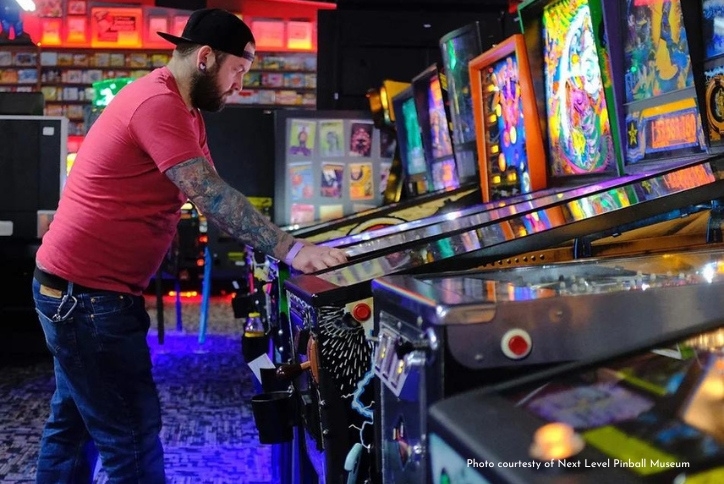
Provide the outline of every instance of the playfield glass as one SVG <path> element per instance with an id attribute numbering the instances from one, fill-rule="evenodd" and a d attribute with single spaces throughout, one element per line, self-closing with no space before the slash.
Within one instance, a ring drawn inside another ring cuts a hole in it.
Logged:
<path id="1" fill-rule="evenodd" d="M 635 475 L 651 478 L 662 474 L 673 467 L 685 467 L 690 476 L 702 470 L 711 469 L 724 458 L 724 429 L 721 418 L 721 410 L 724 361 L 722 350 L 724 330 L 717 329 L 674 344 L 612 361 L 603 366 L 553 379 L 542 386 L 532 385 L 533 391 L 527 394 L 522 388 L 507 392 L 506 396 L 526 411 L 548 422 L 561 422 L 571 426 L 582 436 L 588 446 L 594 448 L 608 458 L 637 463 L 626 467 Z M 713 480 L 699 480 L 686 478 L 686 482 L 720 482 Z M 655 482 L 668 482 L 664 479 Z"/>
<path id="2" fill-rule="evenodd" d="M 542 17 L 546 104 L 550 153 L 551 176 L 558 177 L 602 173 L 614 168 L 616 158 L 610 122 L 588 0 L 563 0 L 549 4 L 544 8 Z"/>

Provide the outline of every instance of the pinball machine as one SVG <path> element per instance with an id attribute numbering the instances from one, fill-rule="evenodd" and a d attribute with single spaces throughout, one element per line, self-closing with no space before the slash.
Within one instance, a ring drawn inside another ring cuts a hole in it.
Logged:
<path id="1" fill-rule="evenodd" d="M 602 258 L 499 270 L 478 270 L 449 273 L 386 276 L 373 281 L 378 342 L 373 362 L 374 371 L 380 386 L 376 401 L 379 406 L 379 440 L 384 482 L 431 482 L 428 442 L 427 409 L 437 402 L 474 388 L 487 386 L 539 372 L 567 363 L 586 360 L 647 345 L 654 338 L 671 337 L 724 318 L 719 297 L 724 288 L 717 273 L 724 256 L 720 243 L 716 248 L 621 258 Z M 476 420 L 476 411 L 465 414 L 467 421 Z M 446 464 L 443 460 L 432 467 L 438 469 Z"/>
<path id="2" fill-rule="evenodd" d="M 424 72 L 427 78 L 436 81 L 435 89 L 424 89 L 424 95 L 431 91 L 435 96 L 436 133 L 446 142 L 447 155 L 444 160 L 433 160 L 430 154 L 423 152 L 421 127 L 418 122 L 416 101 L 410 98 L 410 109 L 404 114 L 392 105 L 399 92 L 411 92 L 410 83 L 385 83 L 383 96 L 376 98 L 381 106 L 371 106 L 375 128 L 372 151 L 385 161 L 374 166 L 372 152 L 368 157 L 343 153 L 332 156 L 324 146 L 327 137 L 322 135 L 323 128 L 343 141 L 351 136 L 351 121 L 338 122 L 336 131 L 324 127 L 333 125 L 332 117 L 343 117 L 340 113 L 313 113 L 305 117 L 292 113 L 278 114 L 277 132 L 290 133 L 301 124 L 308 125 L 309 149 L 302 153 L 293 146 L 277 147 L 277 159 L 289 158 L 287 165 L 278 167 L 285 175 L 286 185 L 277 189 L 275 220 L 287 220 L 306 206 L 308 211 L 326 208 L 344 205 L 354 213 L 309 226 L 290 230 L 294 236 L 313 242 L 334 246 L 334 241 L 344 239 L 345 245 L 354 243 L 353 235 L 368 234 L 383 228 L 388 229 L 411 221 L 421 224 L 431 218 L 477 204 L 481 201 L 479 186 L 476 179 L 460 179 L 457 174 L 437 69 Z M 288 274 L 285 264 L 250 247 L 246 251 L 247 266 L 250 270 L 249 292 L 242 295 L 238 307 L 256 307 L 269 321 L 271 326 L 276 326 L 276 306 L 283 302 L 277 290 Z M 375 201 L 374 190 L 384 192 L 383 197 L 387 198 L 389 175 L 384 175 L 397 161 L 403 171 L 395 176 L 404 201 L 364 210 L 359 209 Z M 408 151 L 401 151 L 399 147 L 405 144 L 393 123 L 404 118 L 405 127 L 400 130 L 417 136 L 417 157 L 413 163 Z M 353 180 L 352 168 L 369 166 L 367 173 L 368 182 L 364 185 Z M 427 110 L 428 98 L 419 100 L 420 108 Z M 447 170 L 445 182 L 441 176 L 443 164 Z M 293 171 L 291 183 L 286 178 L 286 171 Z M 294 179 L 299 179 L 300 188 L 295 188 Z M 315 166 L 322 175 L 318 181 Z M 284 134 L 278 137 L 285 139 L 293 136 Z M 437 175 L 437 182 L 433 183 L 432 175 Z M 331 177 L 333 185 L 324 181 Z M 416 169 L 410 172 L 411 162 Z M 429 115 L 424 119 L 429 123 Z"/>
<path id="3" fill-rule="evenodd" d="M 437 69 L 440 92 L 439 100 L 444 104 L 444 114 L 439 112 L 439 104 L 434 107 L 440 118 L 445 117 L 449 126 L 448 134 L 442 133 L 442 137 L 449 136 L 452 144 L 450 149 L 454 151 L 456 177 L 462 187 L 472 187 L 479 190 L 475 124 L 470 96 L 470 82 L 467 64 L 470 59 L 482 53 L 484 49 L 479 22 L 473 22 L 443 36 L 440 40 L 442 63 Z M 357 213 L 358 220 L 338 219 L 327 224 L 298 229 L 292 232 L 296 236 L 309 239 L 314 242 L 339 238 L 368 230 L 371 226 L 367 219 L 387 215 L 387 211 L 396 212 L 397 223 L 422 219 L 435 213 L 455 210 L 482 201 L 478 193 L 457 203 L 454 190 L 443 206 L 425 210 L 421 207 L 412 211 L 403 208 L 407 205 L 427 205 L 427 198 L 433 199 L 432 195 L 409 190 L 411 184 L 402 182 L 403 203 L 377 209 L 383 211 L 378 214 L 373 210 Z M 395 127 L 406 121 L 401 119 L 401 111 L 393 106 L 393 101 L 410 83 L 385 83 L 380 91 L 380 107 L 370 106 L 373 114 L 383 108 L 381 114 L 389 121 L 378 124 Z M 407 152 L 400 152 L 399 156 L 403 172 L 409 163 Z M 415 77 L 434 80 L 430 67 Z M 433 162 L 426 161 L 427 165 L 422 171 L 430 171 Z M 400 147 L 400 134 L 396 133 L 398 151 Z M 334 228 L 334 233 L 320 234 Z M 404 198 L 411 198 L 410 203 L 404 202 Z M 370 96 L 371 105 L 376 97 Z M 413 126 L 413 130 L 419 130 L 420 126 Z M 389 201 L 396 201 L 393 196 Z M 317 240 L 318 233 L 322 238 Z M 435 193 L 434 185 L 430 184 Z"/>
<path id="4" fill-rule="evenodd" d="M 560 364 L 565 361 L 588 359 L 601 352 L 647 344 L 653 335 L 660 338 L 671 333 L 665 326 L 666 317 L 650 322 L 649 314 L 657 315 L 668 304 L 659 302 L 650 310 L 641 311 L 646 315 L 646 331 L 637 337 L 621 330 L 612 330 L 613 323 L 605 322 L 606 334 L 600 334 L 590 341 L 575 341 L 598 316 L 589 307 L 580 312 L 588 317 L 587 324 L 563 331 L 579 353 L 575 355 L 559 344 L 552 352 L 549 343 L 560 337 L 544 333 L 532 338 L 526 330 L 507 324 L 498 334 L 488 326 L 483 336 L 462 338 L 466 341 L 475 341 L 476 356 L 460 371 L 461 352 L 450 351 L 450 344 L 442 350 L 430 351 L 431 341 L 438 347 L 444 346 L 444 339 L 432 333 L 427 339 L 420 331 L 420 318 L 409 318 L 403 328 L 393 316 L 394 325 L 380 317 L 386 330 L 380 333 L 375 370 L 382 388 L 376 399 L 381 409 L 379 438 L 384 482 L 489 482 L 473 470 L 480 464 L 482 475 L 495 482 L 557 482 L 572 479 L 576 482 L 599 482 L 606 479 L 597 473 L 579 481 L 579 476 L 515 474 L 503 470 L 486 472 L 485 464 L 501 467 L 509 461 L 498 454 L 476 462 L 477 451 L 450 453 L 448 445 L 435 435 L 428 436 L 425 407 L 467 385 L 480 386 L 515 376 L 516 368 L 528 372 L 535 370 L 541 359 L 530 358 L 535 340 L 546 364 Z M 693 91 L 690 62 L 679 62 L 677 77 L 666 82 L 660 78 L 665 69 L 657 70 L 643 94 L 634 90 L 644 88 L 631 80 L 644 70 L 635 57 L 652 44 L 663 46 L 659 39 L 667 40 L 666 48 L 682 55 L 688 51 L 686 33 L 682 28 L 682 14 L 678 2 L 659 2 L 633 3 L 604 1 L 600 4 L 590 2 L 589 11 L 582 14 L 581 6 L 589 2 L 529 2 L 521 8 L 535 7 L 540 17 L 547 45 L 568 46 L 570 33 L 554 42 L 556 28 L 551 24 L 560 23 L 567 28 L 589 15 L 593 26 L 605 15 L 609 41 L 607 54 L 615 72 L 627 72 L 614 80 L 615 91 L 607 94 L 609 99 L 619 99 L 615 105 L 622 126 L 626 126 L 623 148 L 622 169 L 625 174 L 686 162 L 686 156 L 696 156 L 705 150 L 701 122 Z M 599 277 L 589 278 L 586 274 L 590 266 L 578 263 L 579 277 L 567 277 L 556 273 L 558 267 L 547 262 L 586 256 L 622 253 L 663 252 L 721 241 L 721 220 L 719 204 L 716 200 L 689 221 L 670 219 L 650 227 L 639 227 L 633 230 L 618 227 L 612 231 L 590 234 L 562 247 L 522 254 L 498 260 L 494 265 L 514 265 L 545 264 L 539 269 L 528 268 L 508 273 L 511 279 L 526 280 L 524 287 L 514 283 L 508 288 L 510 297 L 531 297 L 529 275 L 537 273 L 538 282 L 547 281 L 559 292 L 579 295 L 602 290 Z M 616 290 L 635 291 L 674 285 L 687 285 L 691 279 L 707 282 L 709 268 L 694 274 L 682 272 L 644 275 L 639 271 Z M 403 306 L 422 304 L 431 289 L 426 284 L 422 294 L 413 290 L 403 298 L 412 277 L 399 286 L 385 284 L 386 277 L 374 282 L 380 292 L 379 303 L 393 314 Z M 445 288 L 444 295 L 436 292 L 439 301 L 460 295 L 463 282 L 461 278 Z M 654 31 L 629 32 L 628 36 L 620 34 L 623 21 L 641 26 L 652 22 Z M 495 369 L 495 377 L 489 371 L 481 381 L 470 377 L 470 370 L 477 364 Z M 698 307 L 685 315 L 676 316 L 679 322 L 690 325 L 696 322 L 688 314 L 702 315 Z M 476 429 L 478 441 L 487 440 L 487 428 L 494 422 L 488 421 Z M 548 135 L 560 139 L 559 151 L 565 149 L 565 133 L 549 129 Z M 403 382 L 407 373 L 404 360 L 410 353 L 412 387 Z M 665 64 L 667 57 L 659 52 L 653 55 L 649 67 Z M 632 259 L 615 259 L 605 263 L 620 266 L 641 263 Z M 627 317 L 607 314 L 615 307 L 612 302 L 603 320 L 620 321 Z M 642 479 L 616 475 L 614 482 L 638 482 Z M 419 376 L 444 364 L 445 368 L 430 378 Z M 575 13 L 569 18 L 561 15 L 562 10 L 574 4 Z M 468 431 L 455 436 L 455 442 L 465 441 L 472 433 Z M 538 321 L 545 321 L 551 311 L 536 311 Z M 384 365 L 379 359 L 383 352 L 396 363 Z M 496 278 L 493 271 L 478 275 L 484 281 Z M 438 453 L 430 471 L 429 454 L 434 448 Z M 437 320 L 448 316 L 447 308 L 438 308 Z M 461 420 L 450 411 L 446 418 L 456 419 L 459 430 Z M 553 118 L 556 112 L 547 105 L 548 116 Z M 461 455 L 468 456 L 463 466 L 459 465 Z M 643 297 L 636 307 L 648 306 Z M 717 312 L 708 316 L 709 321 L 717 319 Z M 455 323 L 464 323 L 466 318 L 459 316 Z M 509 318 L 516 323 L 524 318 Z M 640 318 L 640 312 L 628 318 Z M 413 355 L 420 348 L 423 354 Z M 656 31 L 657 21 L 662 30 Z M 574 42 L 576 47 L 586 43 Z M 483 180 L 484 193 L 488 187 Z M 454 286 L 451 294 L 445 291 Z M 454 411 L 463 411 L 458 405 Z M 546 93 L 548 100 L 554 95 Z"/>
<path id="5" fill-rule="evenodd" d="M 391 274 L 444 270 L 463 270 L 507 260 L 516 260 L 521 253 L 523 263 L 539 262 L 547 256 L 535 256 L 536 252 L 572 242 L 574 256 L 591 255 L 584 250 L 576 252 L 578 241 L 585 241 L 593 234 L 620 234 L 653 222 L 668 221 L 713 206 L 721 191 L 716 187 L 707 194 L 694 194 L 709 182 L 718 185 L 718 161 L 704 154 L 698 134 L 696 147 L 676 145 L 676 139 L 658 139 L 660 151 L 649 159 L 626 165 L 621 138 L 619 117 L 608 65 L 608 53 L 603 45 L 603 12 L 597 2 L 553 2 L 528 2 L 521 10 L 521 19 L 531 68 L 539 111 L 547 114 L 543 128 L 547 139 L 549 179 L 554 195 L 534 198 L 519 213 L 503 216 L 499 213 L 477 214 L 394 235 L 397 244 L 386 252 L 373 252 L 342 267 L 309 276 L 297 276 L 286 283 L 292 326 L 300 329 L 317 342 L 313 353 L 320 370 L 300 386 L 309 451 L 318 460 L 317 471 L 332 481 L 342 476 L 356 456 L 370 454 L 375 440 L 370 434 L 374 424 L 370 369 L 374 333 L 368 320 L 358 322 L 359 316 L 371 315 L 370 280 Z M 569 64 L 561 67 L 562 50 L 546 51 L 543 46 L 563 46 L 577 49 Z M 571 190 L 554 190 L 582 174 L 588 182 Z M 370 469 L 371 457 L 361 464 L 372 476 L 380 469 Z M 364 243 L 384 248 L 385 237 Z M 306 348 L 299 346 L 296 358 L 305 359 Z M 492 152 L 496 144 L 489 142 L 481 147 Z M 558 90 L 560 85 L 569 85 L 570 91 Z M 544 65 L 555 69 L 543 75 Z M 481 71 L 495 64 L 480 64 Z M 685 117 L 693 123 L 697 132 L 696 118 Z M 490 157 L 501 166 L 500 157 Z"/>
<path id="6" fill-rule="evenodd" d="M 481 211 L 490 207 L 480 207 L 481 198 L 477 174 L 473 177 L 464 169 L 459 176 L 441 82 L 441 72 L 436 64 L 424 70 L 410 83 L 398 83 L 398 89 L 386 91 L 388 97 L 379 103 L 386 106 L 382 123 L 378 116 L 373 116 L 379 135 L 379 150 L 386 146 L 382 139 L 384 134 L 396 133 L 396 139 L 392 141 L 396 158 L 400 159 L 402 170 L 399 176 L 400 189 L 405 195 L 405 202 L 360 212 L 309 228 L 291 232 L 296 236 L 331 247 L 348 247 L 376 237 L 436 223 L 472 206 L 474 211 Z M 274 341 L 274 361 L 282 363 L 289 359 L 291 337 L 289 331 L 285 298 L 281 288 L 289 272 L 286 265 L 272 257 L 249 248 L 247 252 L 248 265 L 251 269 L 249 286 L 251 290 L 238 298 L 237 307 L 250 308 L 260 312 L 268 322 Z M 340 161 L 337 191 L 349 194 L 350 201 L 364 199 L 355 194 L 356 185 L 345 178 L 351 175 Z M 293 193 L 280 203 L 294 206 L 304 203 L 303 194 L 296 197 Z M 294 115 L 286 115 L 280 121 L 280 132 L 296 120 Z M 296 156 L 294 166 L 313 165 L 317 162 L 304 160 L 303 164 Z M 311 171 L 307 169 L 311 192 L 315 183 Z M 310 141 L 310 156 L 315 153 L 315 141 Z M 332 162 L 323 162 L 320 167 L 323 175 L 326 167 Z M 395 130 L 389 130 L 391 121 L 395 121 Z M 356 254 L 372 249 L 367 245 Z M 478 50 L 468 47 L 470 56 Z M 324 196 L 326 204 L 331 202 L 329 196 Z M 320 126 L 328 118 L 321 117 Z M 354 158 L 355 163 L 366 158 Z M 319 187 L 323 196 L 325 187 Z M 322 143 L 320 131 L 318 144 Z"/>
<path id="7" fill-rule="evenodd" d="M 318 464 L 317 471 L 321 478 L 334 482 L 347 475 L 344 464 L 361 457 L 362 475 L 375 475 L 378 471 L 374 466 L 374 395 L 372 366 L 374 334 L 371 284 L 373 279 L 393 274 L 462 270 L 470 269 L 527 251 L 559 245 L 580 236 L 611 229 L 715 198 L 722 189 L 719 164 L 721 160 L 715 158 L 648 175 L 641 174 L 563 192 L 561 202 L 521 211 L 504 217 L 478 215 L 450 220 L 439 226 L 410 231 L 399 244 L 341 266 L 310 275 L 301 275 L 290 278 L 285 282 L 291 324 L 307 344 L 296 347 L 296 361 L 314 360 L 316 376 L 304 375 L 295 383 L 299 396 L 310 460 Z"/>
<path id="8" fill-rule="evenodd" d="M 595 323 L 600 326 L 598 339 L 589 341 L 590 352 L 582 354 L 579 361 L 455 395 L 431 405 L 427 419 L 429 434 L 425 443 L 430 463 L 431 483 L 593 482 L 659 483 L 668 482 L 720 482 L 724 474 L 724 420 L 721 413 L 724 402 L 724 320 L 721 304 L 723 252 L 719 250 L 672 252 L 654 256 L 603 259 L 591 263 L 629 276 L 586 276 L 587 265 L 573 264 L 571 268 L 594 289 L 571 296 L 569 310 L 570 317 L 593 315 L 568 332 L 572 339 L 551 336 L 550 330 L 533 339 L 531 353 L 556 346 L 556 354 L 566 355 L 566 349 Z M 539 280 L 508 292 L 555 306 L 567 296 L 555 280 L 552 284 Z M 549 299 L 530 292 L 547 287 L 553 291 Z M 557 322 L 544 317 L 537 324 L 554 326 Z M 608 330 L 613 326 L 630 326 L 620 333 Z M 639 337 L 627 338 L 633 331 Z"/>

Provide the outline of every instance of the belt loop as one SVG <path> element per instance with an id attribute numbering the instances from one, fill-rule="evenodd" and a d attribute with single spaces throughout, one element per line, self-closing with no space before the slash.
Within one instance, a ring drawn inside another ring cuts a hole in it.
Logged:
<path id="1" fill-rule="evenodd" d="M 74 284 L 73 282 L 68 281 L 67 291 L 67 295 L 72 297 L 73 296 L 73 292 Z"/>

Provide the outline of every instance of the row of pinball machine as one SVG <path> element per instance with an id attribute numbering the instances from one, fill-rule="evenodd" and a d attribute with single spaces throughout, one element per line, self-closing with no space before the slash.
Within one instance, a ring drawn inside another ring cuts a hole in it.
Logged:
<path id="1" fill-rule="evenodd" d="M 425 69 L 409 83 L 388 82 L 368 95 L 377 128 L 395 133 L 397 148 L 382 207 L 321 223 L 287 229 L 296 236 L 347 252 L 348 263 L 311 274 L 298 274 L 280 261 L 249 250 L 249 291 L 234 300 L 238 312 L 259 312 L 269 341 L 267 354 L 275 368 L 251 402 L 261 442 L 273 445 L 282 483 L 426 483 L 635 482 L 724 483 L 724 260 L 721 198 L 724 188 L 721 134 L 724 130 L 724 10 L 718 1 L 644 0 L 527 0 L 518 6 L 521 32 L 490 46 L 483 47 L 478 24 L 465 25 L 440 39 L 443 63 Z"/>

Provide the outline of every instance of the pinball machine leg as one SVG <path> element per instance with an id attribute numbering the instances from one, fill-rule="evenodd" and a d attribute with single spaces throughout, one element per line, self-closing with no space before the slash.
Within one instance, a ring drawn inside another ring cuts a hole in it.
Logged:
<path id="1" fill-rule="evenodd" d="M 719 201 L 716 200 L 712 202 L 712 207 L 710 211 L 707 227 L 706 238 L 706 243 L 720 243 L 724 241 L 724 237 L 722 227 L 724 208 Z"/>
<path id="2" fill-rule="evenodd" d="M 210 295 L 211 289 L 211 267 L 212 263 L 211 256 L 211 252 L 207 246 L 205 249 L 205 259 L 204 274 L 202 284 L 202 298 L 200 312 L 199 335 L 198 340 L 199 344 L 203 344 L 205 342 L 206 336 L 208 317 Z"/>
<path id="3" fill-rule="evenodd" d="M 162 270 L 160 267 L 156 274 L 155 281 L 156 302 L 157 320 L 157 336 L 159 344 L 164 344 L 165 338 L 164 306 L 163 297 L 163 291 Z"/>
<path id="4" fill-rule="evenodd" d="M 591 242 L 588 238 L 584 237 L 579 237 L 574 240 L 573 247 L 573 258 L 576 259 L 591 257 L 592 253 L 592 247 Z"/>
<path id="5" fill-rule="evenodd" d="M 176 321 L 176 330 L 179 332 L 183 332 L 182 313 L 181 288 L 180 284 L 180 280 L 177 276 L 175 279 L 175 299 Z"/>

